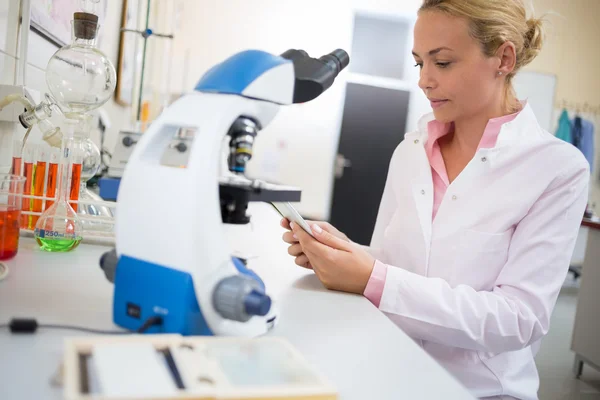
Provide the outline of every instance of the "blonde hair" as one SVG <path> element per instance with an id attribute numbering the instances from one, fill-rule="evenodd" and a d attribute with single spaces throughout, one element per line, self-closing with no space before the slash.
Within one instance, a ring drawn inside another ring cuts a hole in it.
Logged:
<path id="1" fill-rule="evenodd" d="M 511 81 L 515 74 L 524 66 L 530 63 L 538 55 L 541 50 L 544 38 L 543 25 L 542 19 L 531 18 L 527 19 L 526 12 L 523 0 L 424 0 L 418 12 L 427 11 L 439 11 L 451 16 L 465 18 L 469 23 L 470 35 L 479 42 L 485 55 L 489 57 L 493 56 L 501 45 L 507 41 L 514 43 L 516 54 L 516 64 L 514 70 L 506 77 L 505 102 L 516 102 L 516 98 Z M 510 110 L 521 107 L 517 104 L 506 104 L 506 108 Z"/>

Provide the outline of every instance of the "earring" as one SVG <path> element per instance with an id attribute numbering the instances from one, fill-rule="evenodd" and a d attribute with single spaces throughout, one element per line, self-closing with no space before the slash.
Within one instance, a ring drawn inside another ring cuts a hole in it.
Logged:
<path id="1" fill-rule="evenodd" d="M 501 76 L 503 74 L 502 71 L 498 71 L 498 75 Z"/>

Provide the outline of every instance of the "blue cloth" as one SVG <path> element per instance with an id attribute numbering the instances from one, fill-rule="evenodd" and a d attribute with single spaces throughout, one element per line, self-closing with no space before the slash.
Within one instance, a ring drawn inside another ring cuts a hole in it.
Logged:
<path id="1" fill-rule="evenodd" d="M 590 169 L 593 169 L 594 155 L 594 127 L 593 123 L 578 116 L 574 118 L 571 132 L 573 143 L 576 147 L 580 149 L 590 164 Z"/>
<path id="2" fill-rule="evenodd" d="M 563 110 L 560 116 L 558 126 L 554 136 L 565 141 L 569 143 L 573 143 L 572 134 L 571 132 L 572 128 L 571 122 L 569 118 L 567 110 Z"/>

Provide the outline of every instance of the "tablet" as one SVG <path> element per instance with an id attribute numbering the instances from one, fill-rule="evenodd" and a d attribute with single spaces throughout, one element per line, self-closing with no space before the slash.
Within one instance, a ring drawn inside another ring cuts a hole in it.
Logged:
<path id="1" fill-rule="evenodd" d="M 282 216 L 282 217 L 286 218 L 291 222 L 295 222 L 301 227 L 309 234 L 314 237 L 309 225 L 302 217 L 294 207 L 288 202 L 270 202 L 274 207 Z"/>

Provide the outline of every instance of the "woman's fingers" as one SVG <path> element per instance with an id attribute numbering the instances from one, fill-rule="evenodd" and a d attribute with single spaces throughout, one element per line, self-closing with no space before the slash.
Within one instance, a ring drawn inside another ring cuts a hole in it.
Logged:
<path id="1" fill-rule="evenodd" d="M 289 244 L 295 244 L 299 242 L 299 240 L 298 239 L 294 237 L 294 233 L 292 232 L 285 232 L 282 236 L 283 241 Z"/>
<path id="2" fill-rule="evenodd" d="M 295 264 L 302 267 L 309 269 L 313 269 L 308 258 L 305 254 L 303 254 L 295 258 Z"/>
<path id="3" fill-rule="evenodd" d="M 289 221 L 287 218 L 282 218 L 281 222 L 280 220 L 280 225 L 284 228 L 291 231 L 291 229 Z"/>
<path id="4" fill-rule="evenodd" d="M 294 244 L 288 247 L 288 254 L 295 257 L 299 256 L 303 254 L 302 246 L 298 243 L 296 244 Z"/>

